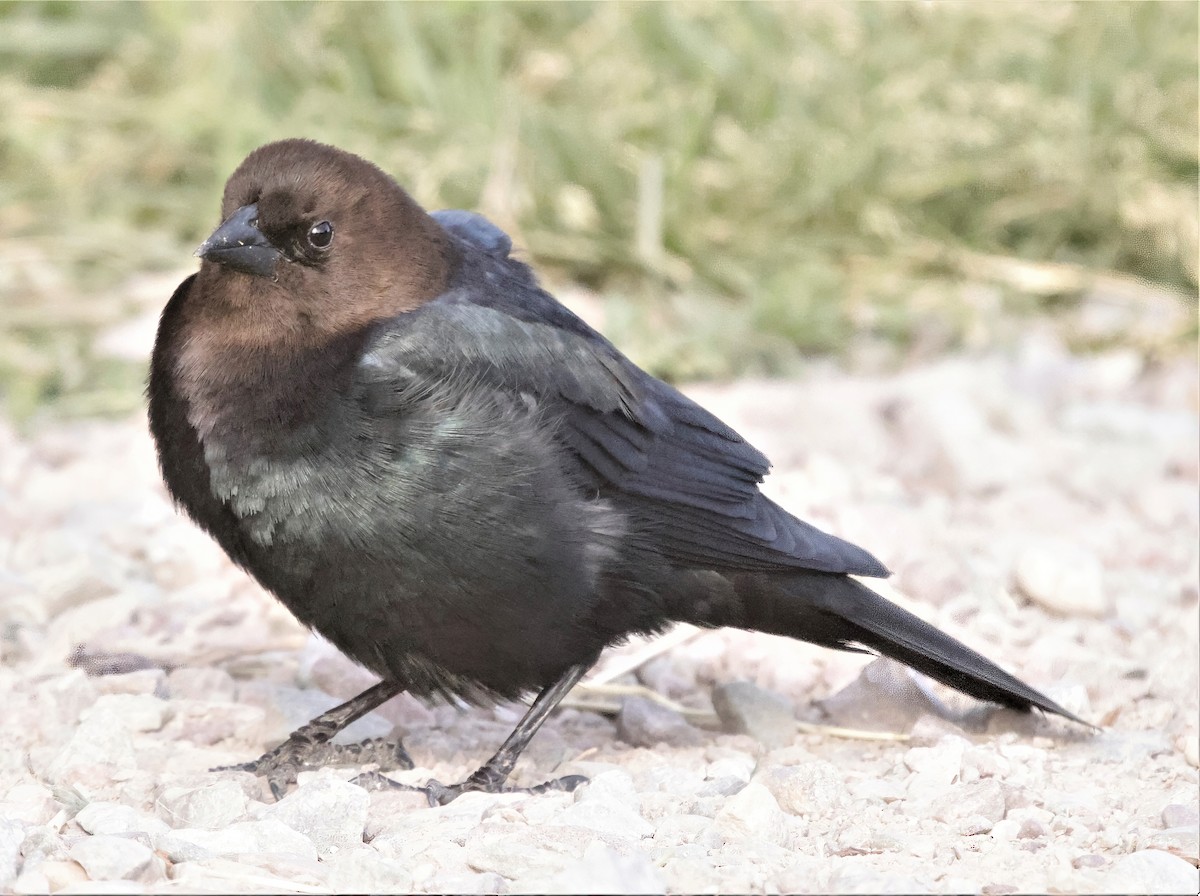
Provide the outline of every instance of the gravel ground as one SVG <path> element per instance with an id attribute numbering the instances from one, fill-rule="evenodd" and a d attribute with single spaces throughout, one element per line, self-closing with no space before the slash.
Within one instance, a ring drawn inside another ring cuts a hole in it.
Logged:
<path id="1" fill-rule="evenodd" d="M 1194 359 L 1148 365 L 1132 352 L 1073 358 L 1051 336 L 1034 332 L 1012 355 L 943 361 L 882 379 L 817 368 L 802 382 L 745 383 L 689 390 L 769 453 L 777 467 L 767 489 L 802 516 L 867 546 L 895 571 L 888 593 L 1102 727 L 1099 731 L 976 705 L 885 662 L 736 630 L 695 634 L 648 658 L 642 641 L 605 656 L 608 686 L 583 691 L 550 720 L 514 773 L 518 783 L 581 772 L 592 782 L 573 794 L 467 796 L 436 810 L 411 793 L 366 793 L 345 769 L 311 772 L 278 804 L 253 775 L 207 769 L 252 758 L 314 714 L 362 689 L 372 679 L 301 628 L 172 509 L 159 482 L 143 420 L 53 424 L 22 438 L 0 422 L 0 693 L 7 694 L 0 737 L 0 890 L 18 892 L 847 892 L 1198 892 L 1198 384 Z M 402 733 L 418 768 L 396 775 L 404 781 L 458 780 L 485 759 L 512 727 L 521 708 L 471 709 L 424 705 L 402 696 L 356 724 L 353 737 Z"/>

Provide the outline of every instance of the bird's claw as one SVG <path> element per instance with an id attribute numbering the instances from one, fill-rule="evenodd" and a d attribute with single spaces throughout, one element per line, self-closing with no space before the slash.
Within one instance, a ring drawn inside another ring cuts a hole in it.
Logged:
<path id="1" fill-rule="evenodd" d="M 300 771 L 328 766 L 355 766 L 374 763 L 381 768 L 410 769 L 413 763 L 401 741 L 376 738 L 352 744 L 334 744 L 301 728 L 276 747 L 255 760 L 235 765 L 214 768 L 210 771 L 246 771 L 266 778 L 270 790 L 276 801 L 282 799 L 290 785 L 294 783 Z"/>
<path id="2" fill-rule="evenodd" d="M 554 791 L 571 792 L 589 780 L 582 775 L 569 775 L 529 787 L 518 787 L 510 785 L 484 767 L 459 784 L 445 785 L 432 779 L 422 786 L 405 784 L 395 781 L 376 771 L 363 773 L 351 781 L 371 791 L 390 789 L 424 794 L 431 807 L 444 806 L 463 794 L 470 792 L 538 794 Z"/>

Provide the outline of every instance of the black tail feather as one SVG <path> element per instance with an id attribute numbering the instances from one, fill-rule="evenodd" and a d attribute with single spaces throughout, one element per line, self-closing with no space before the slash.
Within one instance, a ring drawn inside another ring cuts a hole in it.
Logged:
<path id="1" fill-rule="evenodd" d="M 734 582 L 746 614 L 741 626 L 840 649 L 854 649 L 858 644 L 896 660 L 970 696 L 1023 711 L 1037 708 L 1087 726 L 1091 725 L 960 642 L 889 601 L 856 580 L 842 575 L 806 571 L 773 576 L 747 576 Z"/>

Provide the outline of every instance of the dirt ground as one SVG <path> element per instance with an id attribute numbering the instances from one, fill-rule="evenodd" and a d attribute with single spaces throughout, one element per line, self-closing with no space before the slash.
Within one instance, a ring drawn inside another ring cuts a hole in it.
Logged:
<path id="1" fill-rule="evenodd" d="M 801 382 L 747 382 L 687 390 L 768 453 L 776 467 L 765 488 L 800 516 L 868 548 L 895 572 L 884 592 L 981 651 L 1101 729 L 984 707 L 871 658 L 740 631 L 700 632 L 618 674 L 618 662 L 648 648 L 629 644 L 601 662 L 615 680 L 582 693 L 548 722 L 514 773 L 518 783 L 578 772 L 592 781 L 573 794 L 469 796 L 430 810 L 416 794 L 364 791 L 348 769 L 313 771 L 279 804 L 252 774 L 208 770 L 255 757 L 305 720 L 366 686 L 372 679 L 305 631 L 172 508 L 159 481 L 144 419 L 47 425 L 22 437 L 0 422 L 0 740 L 0 890 L 8 892 L 837 892 L 841 893 L 1198 892 L 1198 563 L 1200 459 L 1197 364 L 1193 358 L 1150 364 L 1132 351 L 1073 357 L 1049 333 L 1033 332 L 1012 353 L 940 361 L 892 376 L 865 378 L 818 366 Z M 459 780 L 491 754 L 519 717 L 519 706 L 464 710 L 399 698 L 357 723 L 353 736 L 403 735 L 418 768 L 395 775 L 408 782 Z M 721 729 L 737 711 L 754 717 L 743 734 Z M 712 711 L 714 692 L 734 704 L 723 723 Z"/>

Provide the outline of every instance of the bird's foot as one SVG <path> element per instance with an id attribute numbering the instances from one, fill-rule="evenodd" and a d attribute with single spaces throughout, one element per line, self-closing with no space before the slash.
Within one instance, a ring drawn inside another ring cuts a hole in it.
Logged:
<path id="1" fill-rule="evenodd" d="M 410 785 L 397 782 L 378 772 L 366 772 L 356 777 L 352 782 L 372 791 L 389 789 L 423 793 L 431 807 L 445 805 L 467 792 L 539 794 L 555 791 L 570 792 L 587 782 L 587 778 L 578 774 L 550 780 L 531 787 L 517 787 L 506 783 L 506 776 L 502 777 L 485 765 L 464 781 L 454 785 L 445 785 L 432 779 L 423 786 Z"/>
<path id="2" fill-rule="evenodd" d="M 374 763 L 381 768 L 398 769 L 411 769 L 414 765 L 401 741 L 375 738 L 351 744 L 335 744 L 328 741 L 334 732 L 326 732 L 310 723 L 295 732 L 282 743 L 255 760 L 237 765 L 217 767 L 210 771 L 248 771 L 266 778 L 270 789 L 276 800 L 281 799 L 300 771 L 328 766 L 334 767 L 357 766 Z"/>

